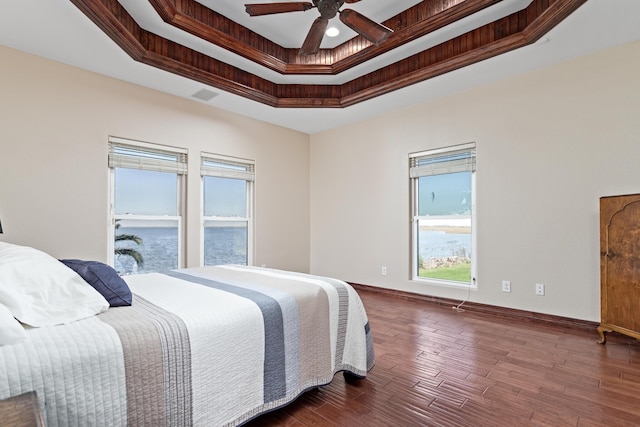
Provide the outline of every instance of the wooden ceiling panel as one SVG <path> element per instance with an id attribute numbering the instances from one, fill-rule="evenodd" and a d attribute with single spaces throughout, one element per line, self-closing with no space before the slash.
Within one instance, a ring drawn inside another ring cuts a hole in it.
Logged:
<path id="1" fill-rule="evenodd" d="M 426 0 L 381 23 L 395 31 L 386 42 L 377 47 L 359 35 L 333 49 L 321 49 L 316 55 L 299 56 L 298 49 L 284 48 L 206 7 L 194 0 L 150 0 L 151 4 L 165 22 L 268 68 L 283 74 L 337 74 L 436 30 L 444 27 L 497 3 L 502 0 Z"/>
<path id="2" fill-rule="evenodd" d="M 533 43 L 582 5 L 587 0 L 534 0 L 524 9 L 394 63 L 340 85 L 290 84 L 277 84 L 162 37 L 142 29 L 116 0 L 69 0 L 75 5 L 115 42 L 135 60 L 274 107 L 321 108 L 346 107 L 509 51 Z M 377 47 L 358 36 L 333 49 L 321 49 L 317 55 L 300 57 L 295 49 L 286 49 L 192 0 L 150 0 L 155 9 L 166 22 L 266 67 L 284 74 L 335 74 L 346 70 L 496 3 L 501 0 L 426 0 L 384 22 L 395 31 L 385 43 Z"/>

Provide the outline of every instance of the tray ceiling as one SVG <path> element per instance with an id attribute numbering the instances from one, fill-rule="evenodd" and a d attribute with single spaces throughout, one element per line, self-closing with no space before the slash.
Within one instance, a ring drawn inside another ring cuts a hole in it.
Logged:
<path id="1" fill-rule="evenodd" d="M 274 72 L 284 75 L 336 75 L 367 63 L 397 49 L 404 57 L 372 70 L 363 65 L 359 74 L 346 82 L 329 84 L 313 83 L 279 83 L 255 73 L 230 64 L 180 42 L 179 37 L 158 34 L 144 28 L 119 0 L 70 0 L 134 60 L 273 107 L 343 108 L 533 43 L 581 6 L 586 0 L 549 0 L 517 1 L 483 0 L 425 0 L 383 21 L 394 32 L 384 44 L 376 46 L 358 35 L 335 47 L 321 49 L 316 55 L 300 56 L 297 48 L 285 47 L 194 0 L 149 0 L 150 4 L 163 23 Z M 418 52 L 406 49 L 407 45 L 441 29 L 449 30 L 445 40 L 422 44 Z M 493 19 L 486 23 L 476 20 L 474 28 L 467 28 L 473 17 L 493 6 L 497 6 L 484 17 Z M 276 16 L 283 27 L 293 12 Z M 263 17 L 251 17 L 256 21 Z"/>
<path id="2" fill-rule="evenodd" d="M 0 45 L 12 48 L 231 112 L 311 134 L 400 110 L 408 106 L 429 101 L 623 43 L 640 40 L 640 28 L 637 24 L 640 8 L 638 0 L 504 0 L 500 1 L 480 0 L 397 1 L 365 0 L 344 5 L 394 29 L 393 37 L 379 47 L 372 46 L 347 31 L 335 39 L 324 38 L 318 56 L 302 58 L 296 54 L 318 10 L 249 18 L 239 0 L 67 0 L 48 1 L 38 0 L 0 0 Z"/>

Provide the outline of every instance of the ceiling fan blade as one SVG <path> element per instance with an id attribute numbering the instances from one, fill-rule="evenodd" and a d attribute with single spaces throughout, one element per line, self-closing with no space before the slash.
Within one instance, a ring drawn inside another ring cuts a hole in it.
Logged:
<path id="1" fill-rule="evenodd" d="M 375 22 L 361 14 L 351 9 L 345 9 L 340 12 L 340 19 L 343 23 L 368 40 L 376 45 L 383 43 L 393 31 L 390 29 L 382 25 Z"/>
<path id="2" fill-rule="evenodd" d="M 329 20 L 322 17 L 317 17 L 314 21 L 307 35 L 299 52 L 300 55 L 313 55 L 318 51 L 328 24 Z"/>
<path id="3" fill-rule="evenodd" d="M 312 3 L 308 2 L 277 2 L 275 3 L 245 4 L 246 12 L 251 16 L 259 16 L 264 15 L 308 10 L 314 7 Z"/>

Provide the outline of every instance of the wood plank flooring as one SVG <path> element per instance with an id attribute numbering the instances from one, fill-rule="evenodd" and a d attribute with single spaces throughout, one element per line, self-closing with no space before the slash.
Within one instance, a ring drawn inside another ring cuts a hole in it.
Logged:
<path id="1" fill-rule="evenodd" d="M 611 332 L 605 346 L 597 344 L 597 332 L 522 321 L 514 321 L 470 311 L 458 312 L 449 307 L 391 297 L 372 292 L 359 290 L 370 320 L 376 351 L 376 364 L 365 380 L 347 380 L 338 373 L 331 384 L 307 392 L 290 405 L 252 420 L 247 426 L 496 426 L 640 426 L 640 342 Z"/>

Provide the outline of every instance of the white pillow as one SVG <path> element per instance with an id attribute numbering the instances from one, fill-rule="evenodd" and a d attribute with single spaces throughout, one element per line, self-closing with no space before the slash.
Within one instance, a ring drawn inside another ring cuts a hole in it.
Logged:
<path id="1" fill-rule="evenodd" d="M 0 303 L 4 304 L 15 318 L 25 324 L 37 327 L 50 326 L 67 323 L 93 316 L 108 309 L 109 304 L 102 295 L 80 277 L 77 273 L 46 253 L 33 248 L 0 242 Z"/>
<path id="2" fill-rule="evenodd" d="M 4 305 L 0 303 L 0 346 L 15 344 L 26 339 L 27 336 L 24 327 L 16 320 L 8 309 Z"/>

